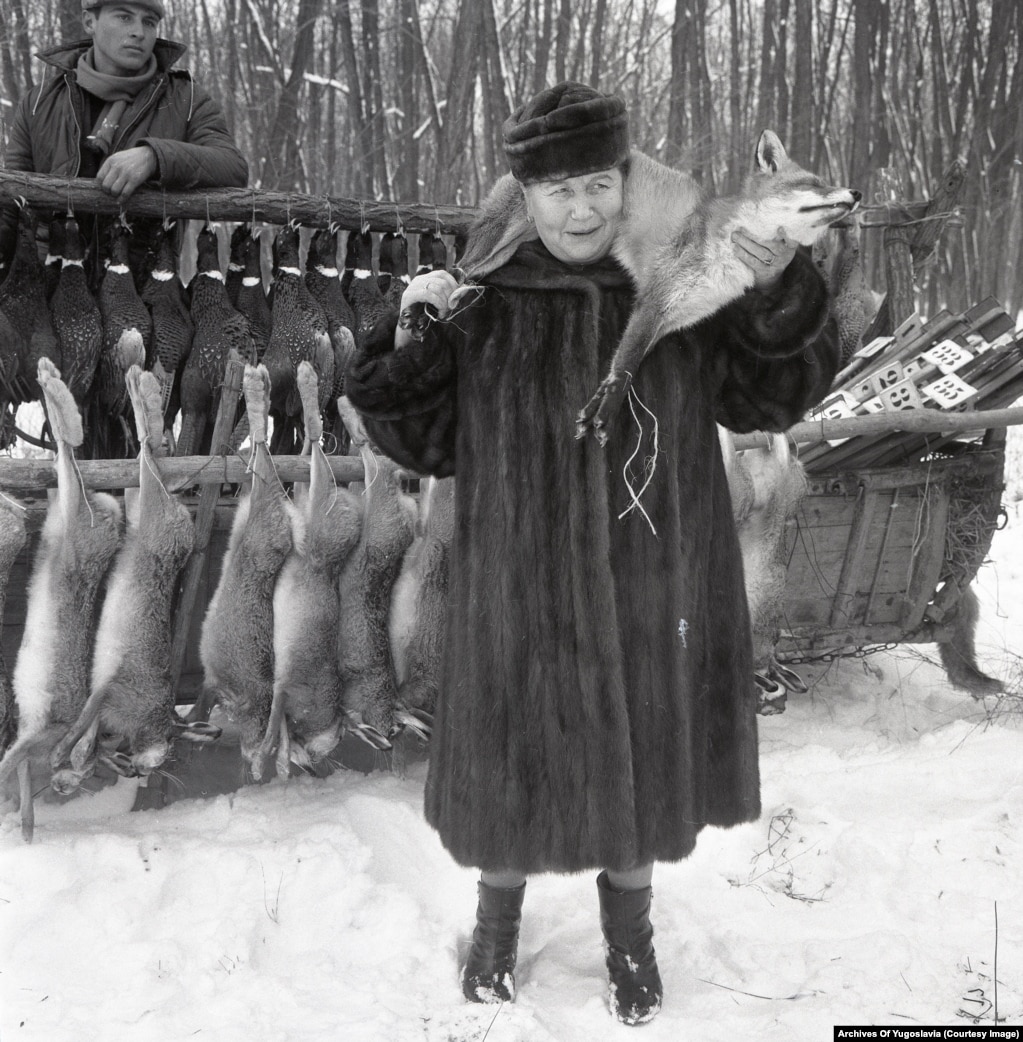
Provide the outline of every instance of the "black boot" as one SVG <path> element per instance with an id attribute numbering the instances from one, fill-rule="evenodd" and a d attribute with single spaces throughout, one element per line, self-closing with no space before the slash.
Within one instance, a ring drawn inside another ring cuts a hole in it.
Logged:
<path id="1" fill-rule="evenodd" d="M 662 985 L 652 944 L 652 928 L 649 917 L 652 891 L 649 887 L 619 893 L 611 887 L 605 871 L 597 879 L 602 927 L 605 941 L 605 955 L 609 978 L 609 1004 L 612 1013 L 624 1024 L 635 1025 L 651 1020 L 661 1008 Z"/>
<path id="2" fill-rule="evenodd" d="M 513 972 L 516 964 L 519 927 L 525 884 L 509 889 L 490 887 L 481 880 L 478 884 L 479 901 L 477 911 L 477 920 L 471 948 L 462 975 L 462 991 L 468 1001 L 483 1003 L 515 1001 L 515 982 Z"/>

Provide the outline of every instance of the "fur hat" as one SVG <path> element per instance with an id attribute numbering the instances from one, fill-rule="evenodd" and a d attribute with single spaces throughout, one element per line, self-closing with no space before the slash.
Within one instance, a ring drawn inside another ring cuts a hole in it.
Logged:
<path id="1" fill-rule="evenodd" d="M 166 12 L 162 0 L 82 0 L 82 12 L 97 10 L 112 3 L 121 2 L 129 6 L 140 7 L 149 11 L 161 19 L 165 17 Z"/>
<path id="2" fill-rule="evenodd" d="M 617 95 L 605 95 L 584 84 L 564 82 L 539 93 L 510 116 L 503 124 L 504 148 L 513 175 L 520 183 L 526 183 L 585 174 L 614 167 L 628 157 L 628 123 L 625 102 Z"/>

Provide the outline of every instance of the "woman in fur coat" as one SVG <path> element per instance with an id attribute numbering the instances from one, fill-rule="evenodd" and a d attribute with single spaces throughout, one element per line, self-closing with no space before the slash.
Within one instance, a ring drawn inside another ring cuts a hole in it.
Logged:
<path id="1" fill-rule="evenodd" d="M 448 311 L 457 282 L 442 270 L 414 278 L 401 304 L 426 303 L 451 320 L 430 323 L 419 342 L 393 318 L 380 324 L 358 355 L 345 387 L 379 449 L 415 472 L 456 477 L 456 517 L 444 669 L 425 793 L 425 814 L 458 864 L 481 868 L 476 927 L 461 986 L 470 1001 L 511 1001 L 524 882 L 530 873 L 600 869 L 597 884 L 613 1013 L 625 1024 L 643 1023 L 660 1009 L 661 989 L 649 919 L 653 862 L 687 858 L 702 827 L 747 822 L 760 815 L 755 690 L 741 560 L 715 422 L 737 431 L 786 429 L 826 393 L 838 365 L 838 343 L 822 279 L 807 255 L 781 239 L 765 243 L 737 234 L 734 251 L 753 270 L 756 287 L 689 332 L 664 336 L 634 373 L 633 395 L 604 444 L 576 437 L 575 417 L 605 374 L 633 306 L 632 280 L 608 253 L 622 214 L 629 141 L 624 102 L 569 82 L 542 92 L 511 116 L 504 126 L 506 153 L 538 236 L 482 281 L 472 303 Z M 646 460 L 654 469 L 636 507 L 632 494 L 643 485 Z"/>

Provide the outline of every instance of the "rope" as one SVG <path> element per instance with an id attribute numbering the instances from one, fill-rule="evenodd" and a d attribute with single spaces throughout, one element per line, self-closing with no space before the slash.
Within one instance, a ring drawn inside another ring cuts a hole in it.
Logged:
<path id="1" fill-rule="evenodd" d="M 656 538 L 657 532 L 649 516 L 639 500 L 651 483 L 656 466 L 657 457 L 659 452 L 659 424 L 656 416 L 640 399 L 633 386 L 630 385 L 628 396 L 631 414 L 638 430 L 636 447 L 623 466 L 623 477 L 631 502 L 617 517 L 621 520 L 634 510 L 638 509 Z M 636 491 L 630 478 L 631 465 L 641 452 L 645 430 L 635 408 L 636 403 L 653 419 L 653 453 L 643 461 L 643 471 L 645 476 L 642 486 Z"/>

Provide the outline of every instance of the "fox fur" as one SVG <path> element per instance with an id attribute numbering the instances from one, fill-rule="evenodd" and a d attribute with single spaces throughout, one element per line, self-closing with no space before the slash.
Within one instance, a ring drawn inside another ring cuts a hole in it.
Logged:
<path id="1" fill-rule="evenodd" d="M 831 186 L 790 159 L 777 134 L 765 129 L 757 143 L 754 167 L 739 193 L 724 197 L 706 197 L 692 178 L 633 149 L 624 188 L 624 210 L 612 252 L 636 283 L 637 302 L 605 378 L 577 418 L 579 436 L 593 428 L 602 444 L 606 439 L 606 429 L 626 397 L 634 372 L 651 347 L 665 334 L 697 324 L 754 286 L 754 272 L 735 255 L 730 234 L 740 227 L 759 240 L 774 240 L 781 228 L 791 241 L 810 247 L 831 223 L 849 214 L 859 203 L 860 193 L 850 188 Z M 459 265 L 467 279 L 475 280 L 503 265 L 523 242 L 536 238 L 535 227 L 529 222 L 520 185 L 509 174 L 498 181 L 484 205 L 483 214 L 474 231 L 473 244 Z"/>

